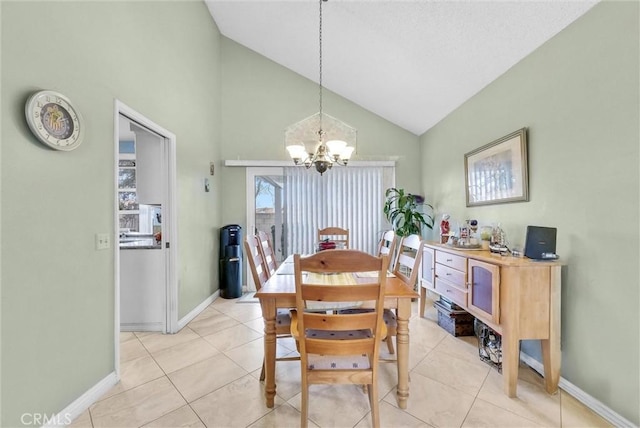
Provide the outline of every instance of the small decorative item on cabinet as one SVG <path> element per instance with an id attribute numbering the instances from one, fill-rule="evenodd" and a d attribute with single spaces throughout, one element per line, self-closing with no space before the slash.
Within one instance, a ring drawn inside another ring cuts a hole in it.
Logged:
<path id="1" fill-rule="evenodd" d="M 474 316 L 463 310 L 457 310 L 453 309 L 444 301 L 437 301 L 433 303 L 438 312 L 438 325 L 454 336 L 474 336 Z"/>
<path id="2" fill-rule="evenodd" d="M 443 213 L 442 218 L 440 225 L 440 232 L 441 242 L 442 244 L 446 244 L 448 242 L 450 234 L 450 226 L 449 221 L 450 217 L 448 214 L 444 214 Z"/>
<path id="3" fill-rule="evenodd" d="M 490 245 L 489 247 L 491 252 L 502 254 L 500 255 L 508 254 L 509 251 L 507 237 L 506 239 L 506 234 L 499 224 L 493 227 L 493 231 Z"/>
<path id="4" fill-rule="evenodd" d="M 493 232 L 493 228 L 490 226 L 482 226 L 480 229 L 480 233 L 481 245 L 484 250 L 488 250 L 492 236 Z"/>

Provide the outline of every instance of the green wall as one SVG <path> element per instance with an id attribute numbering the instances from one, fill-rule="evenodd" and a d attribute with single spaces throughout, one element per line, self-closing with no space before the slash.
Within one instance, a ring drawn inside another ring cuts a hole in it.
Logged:
<path id="1" fill-rule="evenodd" d="M 597 5 L 581 18 L 507 72 L 421 137 L 423 184 L 428 200 L 433 201 L 439 213 L 448 212 L 455 219 L 477 218 L 481 224 L 502 223 L 512 244 L 523 245 L 526 224 L 558 227 L 557 250 L 566 266 L 563 270 L 562 299 L 562 377 L 638 426 L 640 340 L 639 323 L 639 144 L 640 139 L 639 78 L 639 2 L 606 2 Z M 463 154 L 523 127 L 528 127 L 530 202 L 469 208 L 465 206 Z M 522 350 L 539 358 L 538 342 L 526 342 Z"/>
<path id="2" fill-rule="evenodd" d="M 114 232 L 113 109 L 116 98 L 177 135 L 180 318 L 213 293 L 217 287 L 217 229 L 225 223 L 245 223 L 245 168 L 222 168 L 224 159 L 285 160 L 283 128 L 318 111 L 316 84 L 219 35 L 202 1 L 169 2 L 148 0 L 132 2 L 0 2 L 2 89 L 0 162 L 1 192 L 1 379 L 0 426 L 16 426 L 23 412 L 58 412 L 114 370 L 113 251 L 95 251 L 94 234 Z M 496 81 L 420 138 L 327 91 L 323 110 L 358 129 L 358 160 L 397 159 L 397 185 L 418 193 L 422 189 L 440 213 L 447 212 L 459 220 L 475 217 L 482 223 L 501 222 L 514 244 L 522 244 L 526 224 L 552 225 L 559 228 L 558 251 L 567 265 L 563 272 L 563 377 L 638 425 L 639 298 L 638 161 L 639 122 L 638 3 L 602 3 Z M 464 207 L 463 154 L 523 126 L 529 127 L 530 202 L 473 208 Z M 66 94 L 78 105 L 88 126 L 84 144 L 69 154 L 46 149 L 30 134 L 24 119 L 24 102 L 33 91 L 50 88 Z M 210 160 L 218 165 L 209 194 L 202 191 Z M 525 350 L 536 356 L 538 343 L 529 342 Z"/>
<path id="3" fill-rule="evenodd" d="M 222 37 L 222 87 L 221 160 L 290 160 L 284 145 L 284 131 L 286 127 L 318 112 L 318 85 L 229 39 Z M 357 153 L 353 160 L 396 160 L 396 185 L 417 193 L 420 191 L 420 155 L 418 137 L 351 102 L 325 89 L 323 97 L 323 112 L 339 119 L 356 128 L 358 133 Z M 245 224 L 246 206 L 245 167 L 227 167 L 223 169 L 222 187 L 223 191 L 222 218 L 225 223 Z M 324 69 L 325 74 L 331 71 Z"/>
<path id="4" fill-rule="evenodd" d="M 1 230 L 2 337 L 1 426 L 20 426 L 20 415 L 26 412 L 50 415 L 60 411 L 114 370 L 114 251 L 95 251 L 95 233 L 114 233 L 114 99 L 118 99 L 177 135 L 177 159 L 180 302 L 181 317 L 217 290 L 217 253 L 214 249 L 214 232 L 220 225 L 220 213 L 216 198 L 220 186 L 218 177 L 212 177 L 212 193 L 204 193 L 202 181 L 208 174 L 210 161 L 219 160 L 220 83 L 219 68 L 219 33 L 203 2 L 132 1 L 128 2 L 19 2 L 1 1 L 2 108 L 1 155 Z M 24 118 L 24 103 L 31 93 L 44 88 L 63 92 L 76 104 L 83 115 L 87 130 L 83 144 L 77 150 L 67 153 L 49 150 L 37 142 L 29 131 Z"/>

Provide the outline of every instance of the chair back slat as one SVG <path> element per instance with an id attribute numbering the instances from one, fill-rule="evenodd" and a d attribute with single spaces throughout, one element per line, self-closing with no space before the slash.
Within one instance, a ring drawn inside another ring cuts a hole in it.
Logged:
<path id="1" fill-rule="evenodd" d="M 257 235 L 260 245 L 260 250 L 262 254 L 267 271 L 269 276 L 272 276 L 278 268 L 278 265 L 273 245 L 267 233 L 263 231 L 258 231 Z"/>
<path id="2" fill-rule="evenodd" d="M 260 248 L 260 244 L 256 235 L 247 235 L 244 241 L 245 254 L 257 291 L 259 291 L 269 277 Z"/>
<path id="3" fill-rule="evenodd" d="M 379 261 L 374 260 L 378 258 L 357 250 L 345 250 L 338 249 L 334 250 L 326 250 L 317 254 L 323 253 L 323 257 L 308 257 L 304 258 L 304 271 L 308 272 L 327 273 L 344 273 L 373 272 L 378 271 Z M 335 257 L 324 257 L 329 254 L 336 255 Z M 373 259 L 368 258 L 363 256 L 373 257 Z"/>
<path id="4" fill-rule="evenodd" d="M 395 264 L 394 263 L 393 273 L 404 282 L 411 287 L 414 287 L 418 274 L 418 268 L 422 257 L 422 253 L 424 242 L 419 235 L 414 234 L 402 238 L 398 246 Z"/>
<path id="5" fill-rule="evenodd" d="M 306 301 L 323 302 L 345 302 L 369 300 L 376 300 L 379 287 L 379 284 L 357 284 L 357 286 L 351 287 L 346 287 L 342 288 L 338 291 L 334 290 L 331 285 L 321 285 L 307 284 L 304 289 L 302 298 Z M 337 298 L 336 293 L 340 293 L 340 298 L 344 300 L 334 300 Z M 333 280 L 337 278 L 332 278 L 329 280 Z"/>
<path id="6" fill-rule="evenodd" d="M 393 230 L 389 230 L 384 232 L 379 242 L 377 255 L 379 256 L 384 255 L 388 255 L 391 260 L 393 257 L 397 239 L 395 232 Z"/>

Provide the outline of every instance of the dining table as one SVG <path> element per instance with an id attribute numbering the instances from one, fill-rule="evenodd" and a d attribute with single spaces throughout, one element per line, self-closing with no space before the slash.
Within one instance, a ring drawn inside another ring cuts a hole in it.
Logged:
<path id="1" fill-rule="evenodd" d="M 275 366 L 276 360 L 276 315 L 278 309 L 289 308 L 296 308 L 296 288 L 294 271 L 293 256 L 289 256 L 254 296 L 260 300 L 265 326 L 264 344 L 265 366 L 265 386 L 266 404 L 268 408 L 273 408 L 276 392 Z M 385 289 L 385 309 L 392 309 L 396 311 L 397 327 L 396 345 L 397 351 L 396 359 L 397 369 L 397 404 L 402 409 L 406 409 L 409 392 L 409 319 L 411 315 L 411 300 L 420 297 L 415 290 L 400 279 L 389 273 L 387 279 Z M 366 275 L 350 274 L 352 282 L 370 282 Z M 326 274 L 328 286 L 337 279 Z"/>

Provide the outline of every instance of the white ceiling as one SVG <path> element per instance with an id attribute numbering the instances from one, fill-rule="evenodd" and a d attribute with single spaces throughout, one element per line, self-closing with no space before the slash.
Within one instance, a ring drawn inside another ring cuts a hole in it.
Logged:
<path id="1" fill-rule="evenodd" d="M 398 0 L 331 0 L 323 4 L 323 86 L 360 106 L 417 135 L 422 134 L 479 91 L 595 5 L 600 0 L 544 1 L 514 0 L 491 1 L 475 0 L 460 1 Z M 318 83 L 319 65 L 319 2 L 312 0 L 273 1 L 269 0 L 204 0 L 223 35 L 301 75 Z"/>

